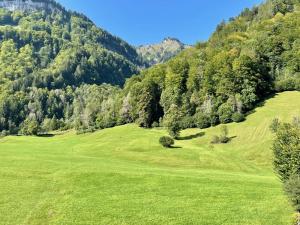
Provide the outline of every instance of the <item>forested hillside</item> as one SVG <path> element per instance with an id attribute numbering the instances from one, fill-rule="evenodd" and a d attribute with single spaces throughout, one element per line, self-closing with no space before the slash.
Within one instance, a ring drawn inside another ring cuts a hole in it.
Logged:
<path id="1" fill-rule="evenodd" d="M 69 115 L 73 115 L 75 95 L 81 90 L 76 88 L 84 84 L 97 84 L 108 83 L 116 85 L 123 85 L 126 78 L 138 72 L 138 68 L 141 64 L 135 49 L 124 41 L 95 26 L 90 20 L 83 15 L 68 11 L 54 1 L 1 1 L 0 16 L 0 92 L 0 131 L 11 133 L 17 133 L 26 118 L 31 121 L 41 123 L 47 118 L 54 118 L 66 121 Z"/>
<path id="2" fill-rule="evenodd" d="M 252 9 L 246 9 L 237 17 L 231 18 L 229 22 L 222 22 L 208 41 L 204 43 L 198 43 L 195 48 L 187 49 L 178 56 L 167 63 L 144 71 L 138 76 L 131 78 L 126 84 L 124 91 L 124 103 L 129 102 L 128 112 L 119 116 L 128 121 L 135 121 L 142 127 L 156 126 L 158 122 L 174 131 L 184 128 L 197 126 L 203 128 L 220 123 L 238 122 L 244 119 L 244 115 L 256 106 L 258 102 L 273 93 L 288 90 L 300 90 L 300 0 L 268 0 L 263 4 Z"/>
<path id="3" fill-rule="evenodd" d="M 68 12 L 63 9 L 52 12 L 44 11 L 26 12 L 1 10 L 0 21 L 1 26 L 0 33 L 1 42 L 0 51 L 1 78 L 0 115 L 0 130 L 3 134 L 12 133 L 35 134 L 49 130 L 75 128 L 80 131 L 91 131 L 120 124 L 136 122 L 142 127 L 166 126 L 173 130 L 197 126 L 201 128 L 217 124 L 243 120 L 245 114 L 255 107 L 258 102 L 274 92 L 289 90 L 296 90 L 300 88 L 300 0 L 269 0 L 260 6 L 245 10 L 238 16 L 220 24 L 209 40 L 186 50 L 168 62 L 140 72 L 136 69 L 139 64 L 136 50 L 119 39 L 98 28 L 84 16 Z M 107 83 L 122 85 L 125 79 L 135 73 L 139 74 L 127 80 L 124 89 L 100 84 Z"/>

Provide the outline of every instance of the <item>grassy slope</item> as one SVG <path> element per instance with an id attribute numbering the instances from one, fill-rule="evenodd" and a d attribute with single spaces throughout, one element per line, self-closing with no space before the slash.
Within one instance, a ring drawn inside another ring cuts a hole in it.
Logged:
<path id="1" fill-rule="evenodd" d="M 77 136 L 70 132 L 65 134 L 47 138 L 31 137 L 8 137 L 0 140 L 0 224 L 56 224 L 69 225 L 78 224 L 87 225 L 128 224 L 132 225 L 149 224 L 200 224 L 221 225 L 231 224 L 264 225 L 289 224 L 292 211 L 283 194 L 280 183 L 272 171 L 270 143 L 272 137 L 268 130 L 269 122 L 276 116 L 286 119 L 300 113 L 300 92 L 285 92 L 265 102 L 265 106 L 259 108 L 242 123 L 229 125 L 230 135 L 234 138 L 230 144 L 210 146 L 209 142 L 212 135 L 219 132 L 219 127 L 206 129 L 203 137 L 198 129 L 184 131 L 182 135 L 186 140 L 176 141 L 176 149 L 166 150 L 159 146 L 158 139 L 161 135 L 165 134 L 165 130 L 143 130 L 133 125 L 128 125 L 100 131 L 96 133 Z"/>

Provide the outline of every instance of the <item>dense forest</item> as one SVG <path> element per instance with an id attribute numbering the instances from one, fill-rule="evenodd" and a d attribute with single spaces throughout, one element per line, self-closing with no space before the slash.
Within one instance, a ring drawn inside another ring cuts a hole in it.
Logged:
<path id="1" fill-rule="evenodd" d="M 36 134 L 53 130 L 75 128 L 79 132 L 91 131 L 122 124 L 136 122 L 142 127 L 166 126 L 175 137 L 178 130 L 190 127 L 198 127 L 202 128 L 216 125 L 220 123 L 238 122 L 243 120 L 245 115 L 261 100 L 273 93 L 288 90 L 300 90 L 300 0 L 268 0 L 264 4 L 250 9 L 246 9 L 238 16 L 220 24 L 207 42 L 199 43 L 193 47 L 185 50 L 177 56 L 166 63 L 139 72 L 139 68 L 143 66 L 134 48 L 123 41 L 98 28 L 87 18 L 80 14 L 69 12 L 61 8 L 54 11 L 42 10 L 31 12 L 0 10 L 0 66 L 0 131 L 3 135 L 10 134 Z"/>

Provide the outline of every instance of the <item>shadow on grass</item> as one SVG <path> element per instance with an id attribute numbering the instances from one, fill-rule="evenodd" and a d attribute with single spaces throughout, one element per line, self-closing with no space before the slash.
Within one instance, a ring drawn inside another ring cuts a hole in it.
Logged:
<path id="1" fill-rule="evenodd" d="M 169 149 L 182 149 L 182 147 L 178 146 L 173 146 L 169 147 Z"/>
<path id="2" fill-rule="evenodd" d="M 201 137 L 205 135 L 205 132 L 201 132 L 196 134 L 183 137 L 180 137 L 176 140 L 191 140 L 196 138 Z"/>
<path id="3" fill-rule="evenodd" d="M 230 142 L 234 139 L 238 137 L 236 136 L 231 136 L 233 137 L 229 137 L 229 141 L 227 142 Z"/>
<path id="4" fill-rule="evenodd" d="M 38 137 L 47 138 L 53 137 L 56 135 L 52 134 L 40 134 L 36 136 Z"/>

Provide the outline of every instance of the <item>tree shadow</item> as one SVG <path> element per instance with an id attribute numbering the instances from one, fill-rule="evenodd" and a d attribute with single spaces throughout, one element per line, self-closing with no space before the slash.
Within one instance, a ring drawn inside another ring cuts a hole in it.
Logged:
<path id="1" fill-rule="evenodd" d="M 199 133 L 183 137 L 180 137 L 176 139 L 178 140 L 191 140 L 196 138 L 201 137 L 205 135 L 205 132 L 201 132 Z"/>
<path id="2" fill-rule="evenodd" d="M 169 147 L 169 149 L 182 149 L 182 147 L 178 146 L 173 146 Z"/>
<path id="3" fill-rule="evenodd" d="M 38 137 L 47 138 L 53 137 L 56 135 L 52 134 L 40 134 L 36 136 Z"/>
<path id="4" fill-rule="evenodd" d="M 238 137 L 236 136 L 231 136 L 233 137 L 229 137 L 229 141 L 227 142 L 230 142 L 234 139 Z"/>

